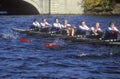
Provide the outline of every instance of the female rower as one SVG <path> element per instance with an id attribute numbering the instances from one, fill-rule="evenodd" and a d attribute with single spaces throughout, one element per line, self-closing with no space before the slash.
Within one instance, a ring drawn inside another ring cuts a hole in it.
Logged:
<path id="1" fill-rule="evenodd" d="M 102 31 L 100 27 L 99 29 L 99 24 L 100 26 L 99 22 L 96 22 L 94 26 L 95 27 L 91 27 L 91 33 L 90 33 L 92 38 L 102 39 L 103 31 Z"/>
<path id="2" fill-rule="evenodd" d="M 67 20 L 64 20 L 63 22 L 62 29 L 63 27 L 63 32 L 67 33 L 67 36 L 74 36 L 74 26 L 71 26 L 70 23 L 69 25 Z"/>
<path id="3" fill-rule="evenodd" d="M 116 27 L 114 23 L 115 22 L 110 22 L 109 25 L 108 29 L 106 30 L 105 37 L 103 38 L 108 39 L 117 39 L 118 35 L 119 32 L 120 34 L 120 32 Z"/>
<path id="4" fill-rule="evenodd" d="M 32 30 L 39 31 L 41 27 L 37 19 L 34 19 L 34 20 L 31 27 L 29 28 Z"/>
<path id="5" fill-rule="evenodd" d="M 53 25 L 49 24 L 45 18 L 43 18 L 41 24 L 42 29 L 40 30 L 43 32 L 49 32 L 52 26 Z"/>
<path id="6" fill-rule="evenodd" d="M 79 35 L 86 35 L 86 32 L 87 34 L 90 30 L 90 28 L 86 25 L 85 21 L 81 21 L 80 25 L 79 26 L 79 30 L 76 31 L 76 34 Z"/>
<path id="7" fill-rule="evenodd" d="M 58 18 L 55 18 L 53 25 L 53 26 L 52 30 L 58 32 L 56 33 L 60 33 L 61 25 L 59 22 Z"/>

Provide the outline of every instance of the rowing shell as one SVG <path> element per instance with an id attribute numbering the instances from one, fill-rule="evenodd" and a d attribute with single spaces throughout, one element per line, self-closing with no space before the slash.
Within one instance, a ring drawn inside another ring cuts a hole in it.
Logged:
<path id="1" fill-rule="evenodd" d="M 67 40 L 74 42 L 85 43 L 93 44 L 104 45 L 115 45 L 120 46 L 120 40 L 101 40 L 89 38 L 86 36 L 81 35 L 73 36 L 69 36 L 58 34 L 48 33 L 36 31 L 31 30 L 27 30 L 15 28 L 12 28 L 12 30 L 20 33 L 31 35 L 38 35 L 44 37 L 59 37 L 60 39 Z"/>
<path id="2" fill-rule="evenodd" d="M 25 34 L 30 35 L 36 35 L 44 37 L 62 37 L 66 35 L 56 34 L 55 34 L 51 32 L 49 33 L 37 31 L 31 30 L 27 30 L 16 28 L 12 28 L 13 31 Z"/>
<path id="3" fill-rule="evenodd" d="M 73 42 L 86 43 L 90 44 L 103 45 L 113 46 L 114 45 L 120 46 L 120 40 L 100 40 L 96 39 L 84 38 L 75 38 L 71 40 Z"/>

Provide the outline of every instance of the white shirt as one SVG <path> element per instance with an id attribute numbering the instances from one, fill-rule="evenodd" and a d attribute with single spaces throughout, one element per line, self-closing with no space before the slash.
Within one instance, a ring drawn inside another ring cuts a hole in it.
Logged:
<path id="1" fill-rule="evenodd" d="M 81 26 L 80 24 L 79 28 L 82 30 L 90 30 L 90 29 L 87 25 Z"/>
<path id="2" fill-rule="evenodd" d="M 119 31 L 116 27 L 110 28 L 112 27 L 108 27 L 108 30 L 112 30 Z"/>
<path id="3" fill-rule="evenodd" d="M 96 31 L 94 32 L 101 31 L 102 31 L 101 28 L 98 28 L 97 30 L 93 27 L 91 27 L 91 30 Z"/>
<path id="4" fill-rule="evenodd" d="M 52 26 L 52 25 L 46 22 L 46 23 L 41 22 L 41 26 L 44 28 L 46 28 Z"/>
<path id="5" fill-rule="evenodd" d="M 33 22 L 33 25 L 36 27 L 41 27 L 39 23 L 40 22 Z"/>
<path id="6" fill-rule="evenodd" d="M 69 24 L 68 23 L 66 27 L 65 25 L 61 25 L 62 28 L 66 28 L 68 26 L 70 26 L 68 27 L 72 26 Z"/>
<path id="7" fill-rule="evenodd" d="M 53 23 L 53 26 L 56 28 L 60 28 L 61 30 L 61 24 L 59 23 Z"/>

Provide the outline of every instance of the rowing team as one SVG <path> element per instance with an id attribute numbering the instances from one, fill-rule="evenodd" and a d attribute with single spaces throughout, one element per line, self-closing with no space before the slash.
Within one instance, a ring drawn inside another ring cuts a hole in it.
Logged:
<path id="1" fill-rule="evenodd" d="M 100 23 L 98 22 L 95 23 L 93 27 L 89 28 L 86 24 L 85 21 L 81 21 L 80 26 L 79 24 L 79 29 L 75 31 L 75 29 L 76 27 L 69 24 L 68 25 L 68 21 L 66 20 L 63 21 L 63 24 L 61 24 L 59 23 L 59 19 L 57 18 L 55 18 L 53 25 L 49 24 L 45 18 L 43 18 L 41 23 L 39 23 L 37 19 L 34 19 L 34 20 L 31 27 L 29 28 L 32 30 L 44 32 L 48 33 L 46 32 L 54 31 L 58 34 L 66 34 L 67 36 L 82 35 L 86 35 L 86 33 L 89 33 L 89 35 L 91 38 L 95 38 L 100 39 L 102 38 L 104 32 L 102 30 L 99 26 L 100 26 Z M 117 39 L 118 35 L 119 32 L 120 34 L 120 30 L 118 30 L 114 23 L 115 22 L 111 22 L 110 21 L 109 26 L 105 33 L 104 38 L 105 39 Z"/>

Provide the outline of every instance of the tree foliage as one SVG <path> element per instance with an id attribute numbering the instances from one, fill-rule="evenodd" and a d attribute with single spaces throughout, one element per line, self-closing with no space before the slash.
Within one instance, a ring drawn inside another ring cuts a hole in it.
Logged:
<path id="1" fill-rule="evenodd" d="M 83 8 L 84 6 L 87 10 L 88 9 L 92 8 L 96 6 L 100 6 L 104 8 L 106 8 L 109 4 L 110 0 L 83 0 Z"/>
<path id="2" fill-rule="evenodd" d="M 86 8 L 91 8 L 100 4 L 101 2 L 101 0 L 83 0 L 83 6 Z"/>

